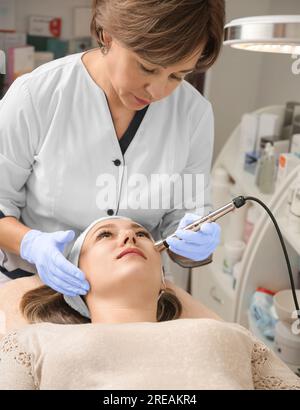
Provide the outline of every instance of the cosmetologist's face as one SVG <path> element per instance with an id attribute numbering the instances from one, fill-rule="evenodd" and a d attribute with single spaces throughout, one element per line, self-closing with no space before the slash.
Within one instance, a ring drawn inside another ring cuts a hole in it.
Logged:
<path id="1" fill-rule="evenodd" d="M 203 47 L 187 59 L 169 67 L 162 67 L 158 65 L 154 65 L 142 59 L 135 53 L 127 49 L 114 39 L 112 39 L 109 51 L 105 57 L 111 82 L 114 90 L 125 107 L 131 110 L 140 110 L 152 102 L 158 101 L 167 97 L 179 86 L 186 75 L 194 70 L 197 62 L 201 55 Z"/>

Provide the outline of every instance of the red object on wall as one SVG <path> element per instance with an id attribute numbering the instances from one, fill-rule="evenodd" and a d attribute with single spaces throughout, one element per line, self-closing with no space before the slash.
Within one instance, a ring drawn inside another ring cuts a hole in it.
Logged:
<path id="1" fill-rule="evenodd" d="M 51 34 L 55 37 L 60 37 L 61 33 L 61 31 L 62 23 L 61 18 L 55 18 L 50 21 L 50 23 L 49 27 Z"/>

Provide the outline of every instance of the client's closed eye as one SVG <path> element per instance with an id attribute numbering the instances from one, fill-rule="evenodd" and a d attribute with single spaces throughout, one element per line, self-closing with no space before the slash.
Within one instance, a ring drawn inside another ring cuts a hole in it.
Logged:
<path id="1" fill-rule="evenodd" d="M 138 234 L 137 235 L 141 234 L 146 237 L 150 239 L 150 234 L 148 232 L 144 231 L 140 231 L 136 233 Z"/>
<path id="2" fill-rule="evenodd" d="M 105 237 L 109 237 L 113 235 L 111 231 L 110 231 L 104 230 L 106 231 L 103 231 L 98 234 L 96 239 L 101 239 Z M 142 237 L 148 237 L 146 238 L 151 239 L 150 234 L 148 232 L 144 231 L 139 231 L 135 233 L 138 235 L 142 235 Z"/>
<path id="3" fill-rule="evenodd" d="M 98 239 L 105 237 L 111 236 L 113 234 L 109 231 L 104 231 L 100 232 L 97 236 L 97 240 Z"/>

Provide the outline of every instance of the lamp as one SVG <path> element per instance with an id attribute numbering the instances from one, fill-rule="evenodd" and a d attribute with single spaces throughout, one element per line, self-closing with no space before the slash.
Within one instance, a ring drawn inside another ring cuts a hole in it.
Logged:
<path id="1" fill-rule="evenodd" d="M 260 16 L 235 19 L 225 26 L 225 35 L 224 44 L 236 48 L 252 51 L 257 51 L 289 54 L 300 55 L 300 15 L 275 15 L 271 16 Z"/>

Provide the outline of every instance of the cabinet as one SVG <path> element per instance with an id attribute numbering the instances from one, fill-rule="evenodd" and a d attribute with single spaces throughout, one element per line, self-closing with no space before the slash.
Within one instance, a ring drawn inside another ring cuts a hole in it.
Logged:
<path id="1" fill-rule="evenodd" d="M 247 244 L 241 263 L 241 273 L 233 290 L 232 276 L 223 273 L 222 268 L 224 253 L 224 245 L 219 246 L 214 255 L 213 262 L 206 266 L 192 269 L 192 282 L 191 289 L 192 295 L 217 313 L 225 320 L 239 323 L 244 326 L 249 327 L 247 312 L 251 298 L 257 287 L 261 286 L 276 291 L 290 287 L 290 283 L 286 264 L 281 246 L 273 224 L 267 213 L 263 209 Z M 212 176 L 216 168 L 221 167 L 225 169 L 233 182 L 237 184 L 241 190 L 240 195 L 249 195 L 257 197 L 269 207 L 277 220 L 285 240 L 289 255 L 296 287 L 299 287 L 299 272 L 300 235 L 289 231 L 285 218 L 285 211 L 289 187 L 296 178 L 300 170 L 300 166 L 295 169 L 276 189 L 272 195 L 265 195 L 261 193 L 255 184 L 255 176 L 243 170 L 242 161 L 237 154 L 239 145 L 240 131 L 240 125 L 238 125 L 223 148 L 213 167 Z M 283 119 L 284 111 L 284 106 L 270 106 L 255 112 L 260 113 L 274 113 L 280 115 Z M 224 216 L 222 237 L 226 237 L 226 229 L 229 229 L 228 215 Z M 224 206 L 228 201 L 224 197 Z"/>

